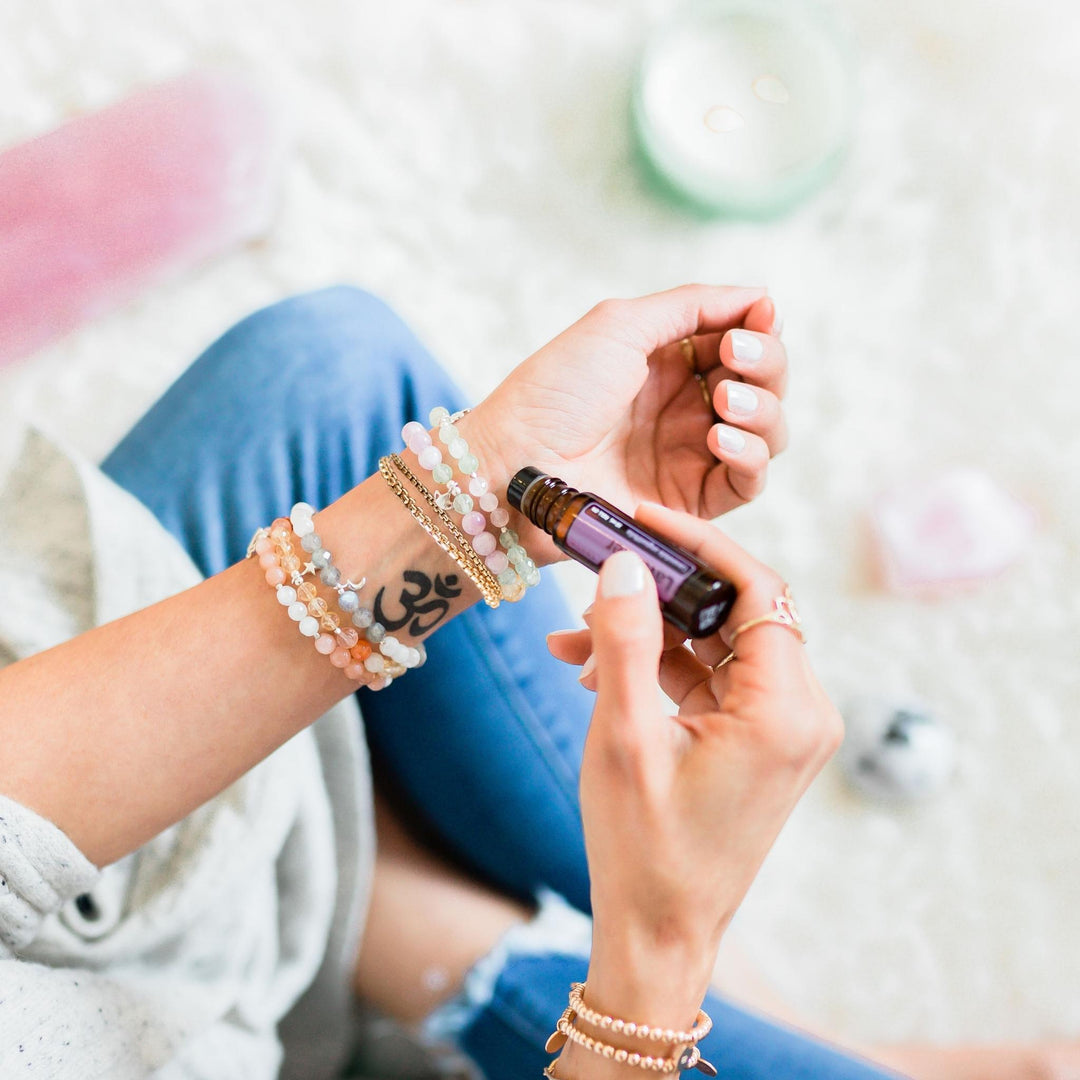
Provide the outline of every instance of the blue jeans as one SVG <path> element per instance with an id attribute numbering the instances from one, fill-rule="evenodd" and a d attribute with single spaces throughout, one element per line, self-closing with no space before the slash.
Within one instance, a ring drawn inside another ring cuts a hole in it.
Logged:
<path id="1" fill-rule="evenodd" d="M 105 472 L 140 499 L 184 545 L 205 575 L 214 574 L 242 557 L 251 533 L 301 500 L 323 507 L 375 471 L 378 457 L 399 445 L 401 426 L 441 403 L 452 410 L 465 404 L 451 380 L 393 312 L 371 295 L 349 287 L 335 287 L 283 301 L 246 318 L 209 347 L 126 436 L 102 465 Z M 428 639 L 429 662 L 379 695 L 360 690 L 363 718 L 376 770 L 383 770 L 448 849 L 483 877 L 518 896 L 549 888 L 587 912 L 589 888 L 577 792 L 578 771 L 592 701 L 570 669 L 548 656 L 545 633 L 571 624 L 556 585 L 547 581 L 516 605 L 471 608 Z M 542 1045 L 562 1010 L 569 982 L 585 978 L 583 957 L 554 954 L 511 956 L 498 976 L 490 1001 L 473 1015 L 459 1040 L 490 1080 L 538 1076 L 546 1060 Z M 809 1038 L 711 998 L 706 1004 L 717 1025 L 702 1047 L 729 1080 L 867 1080 L 887 1074 Z"/>

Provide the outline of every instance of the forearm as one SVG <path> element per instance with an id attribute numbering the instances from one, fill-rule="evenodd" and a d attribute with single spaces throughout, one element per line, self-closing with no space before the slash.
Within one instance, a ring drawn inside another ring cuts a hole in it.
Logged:
<path id="1" fill-rule="evenodd" d="M 116 860 L 218 793 L 357 687 L 300 635 L 266 582 L 256 559 L 237 565 L 187 591 L 0 671 L 0 790 L 55 822 L 99 866 Z M 398 615 L 406 571 L 447 586 L 423 616 L 392 632 L 411 645 L 478 599 L 478 592 L 459 569 L 420 528 L 378 474 L 317 515 L 316 528 L 344 576 L 368 581 L 360 599 L 369 606 L 382 587 L 385 609 Z"/>

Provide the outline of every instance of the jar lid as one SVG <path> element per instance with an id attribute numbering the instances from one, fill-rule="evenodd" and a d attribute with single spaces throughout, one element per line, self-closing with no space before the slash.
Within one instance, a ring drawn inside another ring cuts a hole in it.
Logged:
<path id="1" fill-rule="evenodd" d="M 808 0 L 700 0 L 674 17 L 645 50 L 635 77 L 631 114 L 638 145 L 653 177 L 683 202 L 711 214 L 763 218 L 782 213 L 823 184 L 836 169 L 850 140 L 858 97 L 854 46 L 846 28 L 825 9 Z"/>

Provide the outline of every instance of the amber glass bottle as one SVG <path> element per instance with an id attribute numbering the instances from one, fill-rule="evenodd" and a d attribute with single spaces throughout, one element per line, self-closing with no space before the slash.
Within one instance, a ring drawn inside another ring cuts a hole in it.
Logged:
<path id="1" fill-rule="evenodd" d="M 631 550 L 644 560 L 655 580 L 664 617 L 689 637 L 705 637 L 717 631 L 727 617 L 735 598 L 735 587 L 712 572 L 691 553 L 647 529 L 598 496 L 569 487 L 562 481 L 531 467 L 520 470 L 509 483 L 508 501 L 553 538 L 557 547 L 582 564 L 597 572 L 607 557 L 619 550 Z"/>

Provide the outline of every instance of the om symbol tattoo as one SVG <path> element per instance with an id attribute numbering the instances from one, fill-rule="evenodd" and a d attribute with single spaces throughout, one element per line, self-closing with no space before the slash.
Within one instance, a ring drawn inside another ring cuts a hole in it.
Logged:
<path id="1" fill-rule="evenodd" d="M 403 613 L 396 617 L 387 613 L 383 605 L 386 587 L 381 587 L 374 601 L 374 616 L 389 631 L 396 631 L 408 626 L 408 633 L 414 637 L 419 637 L 431 630 L 449 613 L 450 601 L 460 596 L 462 591 L 457 574 L 435 575 L 434 583 L 426 574 L 410 569 L 402 574 L 406 584 L 396 601 Z"/>

